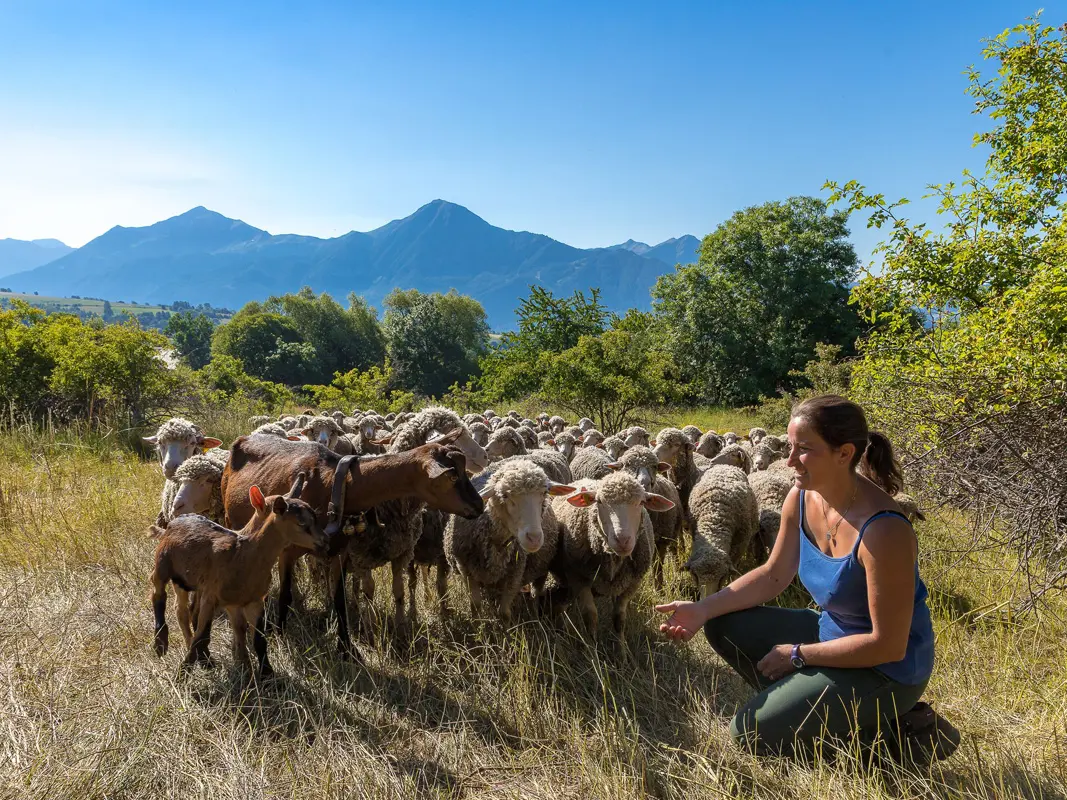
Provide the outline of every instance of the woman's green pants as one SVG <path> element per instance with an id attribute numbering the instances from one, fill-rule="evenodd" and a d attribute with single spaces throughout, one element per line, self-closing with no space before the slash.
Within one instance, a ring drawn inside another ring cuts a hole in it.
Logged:
<path id="1" fill-rule="evenodd" d="M 806 667 L 772 683 L 755 666 L 775 645 L 813 643 L 819 641 L 819 614 L 814 611 L 761 606 L 728 614 L 706 622 L 704 630 L 713 648 L 758 693 L 737 712 L 730 727 L 733 738 L 742 746 L 757 754 L 811 754 L 818 741 L 873 743 L 879 736 L 892 742 L 898 736 L 895 718 L 911 709 L 920 698 L 927 682 L 908 686 L 892 680 L 873 668 Z"/>

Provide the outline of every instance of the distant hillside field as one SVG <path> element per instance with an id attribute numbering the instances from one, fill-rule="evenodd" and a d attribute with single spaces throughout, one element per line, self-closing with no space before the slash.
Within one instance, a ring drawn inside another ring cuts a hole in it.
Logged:
<path id="1" fill-rule="evenodd" d="M 45 296 L 15 292 L 0 292 L 0 299 L 10 300 L 15 299 L 23 300 L 34 306 L 50 311 L 71 311 L 79 309 L 83 311 L 95 313 L 102 316 L 105 300 L 80 298 Z M 148 312 L 158 313 L 170 311 L 165 306 L 109 301 L 114 314 L 121 314 L 127 312 L 138 314 Z"/>

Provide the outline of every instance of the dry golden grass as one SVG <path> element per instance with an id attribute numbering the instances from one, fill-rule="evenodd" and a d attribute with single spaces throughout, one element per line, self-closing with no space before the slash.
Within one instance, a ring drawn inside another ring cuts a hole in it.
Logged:
<path id="1" fill-rule="evenodd" d="M 362 645 L 366 669 L 337 662 L 319 591 L 305 585 L 306 608 L 286 636 L 271 642 L 276 681 L 248 686 L 231 667 L 228 625 L 218 623 L 212 647 L 220 667 L 176 678 L 180 646 L 161 661 L 153 655 L 146 579 L 153 547 L 143 533 L 155 513 L 161 478 L 158 468 L 104 441 L 7 432 L 0 442 L 0 796 L 53 798 L 212 797 L 686 798 L 1061 797 L 1067 794 L 1067 632 L 1054 615 L 1008 620 L 996 606 L 1012 591 L 1011 563 L 993 552 L 961 557 L 965 525 L 947 516 L 920 527 L 924 572 L 933 590 L 939 661 L 928 693 L 933 703 L 965 731 L 964 745 L 952 759 L 928 771 L 870 770 L 849 756 L 808 765 L 747 757 L 732 747 L 726 730 L 730 712 L 748 693 L 702 640 L 677 648 L 653 635 L 652 591 L 646 589 L 635 606 L 629 638 L 637 663 L 619 663 L 608 646 L 588 651 L 567 631 L 529 620 L 506 632 L 491 622 L 470 620 L 464 594 L 453 586 L 454 618 L 442 623 L 420 592 L 421 630 L 404 653 L 390 652 L 384 635 Z M 384 579 L 376 602 L 380 620 L 389 617 Z M 668 568 L 668 596 L 683 591 L 677 572 Z"/>

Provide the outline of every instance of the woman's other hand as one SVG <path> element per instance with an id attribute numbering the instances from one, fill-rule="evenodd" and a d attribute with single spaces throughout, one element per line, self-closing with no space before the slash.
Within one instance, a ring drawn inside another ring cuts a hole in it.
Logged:
<path id="1" fill-rule="evenodd" d="M 780 644 L 772 648 L 756 665 L 761 674 L 772 681 L 776 681 L 795 671 L 792 661 L 792 644 Z"/>
<path id="2" fill-rule="evenodd" d="M 672 615 L 658 628 L 669 638 L 676 641 L 688 641 L 696 634 L 707 620 L 707 613 L 700 603 L 687 601 L 676 601 L 655 606 L 657 612 Z"/>

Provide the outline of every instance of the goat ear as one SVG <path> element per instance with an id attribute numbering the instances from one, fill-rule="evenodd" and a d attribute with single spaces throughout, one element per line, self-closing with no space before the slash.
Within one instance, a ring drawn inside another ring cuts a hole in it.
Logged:
<path id="1" fill-rule="evenodd" d="M 573 506 L 581 508 L 589 507 L 595 503 L 595 492 L 587 489 L 583 489 L 572 494 L 565 500 Z"/>
<path id="2" fill-rule="evenodd" d="M 661 495 L 653 493 L 649 493 L 641 504 L 650 511 L 663 512 L 671 510 L 675 505 L 673 501 Z"/>
<path id="3" fill-rule="evenodd" d="M 672 465 L 666 462 L 660 461 L 657 466 L 658 471 L 661 473 L 667 473 L 672 467 Z"/>
<path id="4" fill-rule="evenodd" d="M 460 449 L 450 449 L 446 456 L 459 475 L 465 474 L 466 470 L 466 456 Z"/>
<path id="5" fill-rule="evenodd" d="M 153 435 L 148 437 L 142 437 L 143 441 L 150 444 L 155 445 L 159 442 L 157 436 Z"/>
<path id="6" fill-rule="evenodd" d="M 548 483 L 548 494 L 551 496 L 562 496 L 571 494 L 575 491 L 576 487 L 568 485 L 556 483 L 550 480 Z"/>
<path id="7" fill-rule="evenodd" d="M 288 504 L 286 498 L 282 496 L 275 496 L 272 503 L 272 510 L 274 514 L 279 515 L 285 514 L 288 509 Z"/>
<path id="8" fill-rule="evenodd" d="M 219 447 L 222 445 L 222 441 L 220 439 L 212 437 L 203 437 L 202 443 L 201 447 L 205 450 Z"/>
<path id="9" fill-rule="evenodd" d="M 256 484 L 249 488 L 249 499 L 252 506 L 258 511 L 263 511 L 265 506 L 265 500 L 262 492 Z"/>
<path id="10" fill-rule="evenodd" d="M 433 480 L 453 470 L 453 468 L 449 465 L 443 465 L 434 459 L 430 461 L 427 467 L 427 474 L 430 479 Z"/>

